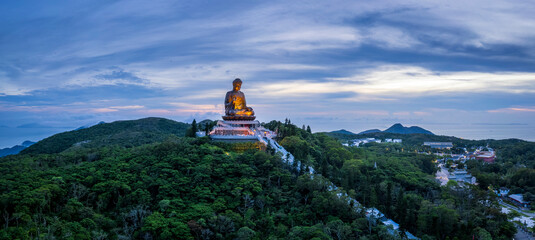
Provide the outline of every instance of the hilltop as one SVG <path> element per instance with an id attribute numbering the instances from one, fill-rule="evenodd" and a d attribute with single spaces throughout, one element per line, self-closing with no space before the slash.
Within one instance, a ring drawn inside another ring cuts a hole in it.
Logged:
<path id="1" fill-rule="evenodd" d="M 131 120 L 117 121 L 110 123 L 100 123 L 91 127 L 60 133 L 44 139 L 21 151 L 22 154 L 58 153 L 70 148 L 83 146 L 88 147 L 93 147 L 117 145 L 125 147 L 130 147 L 137 146 L 149 143 L 162 141 L 171 136 L 183 136 L 190 125 L 185 123 L 177 122 L 172 120 L 161 118 L 150 117 L 136 120 Z"/>
<path id="2" fill-rule="evenodd" d="M 433 133 L 427 130 L 417 126 L 405 127 L 401 124 L 400 123 L 396 123 L 389 128 L 385 130 L 384 131 L 384 132 L 402 134 L 425 134 L 434 135 Z"/>
<path id="3" fill-rule="evenodd" d="M 332 133 L 339 134 L 352 135 L 356 134 L 355 133 L 348 131 L 344 129 L 340 129 L 342 130 L 333 131 Z"/>
<path id="4" fill-rule="evenodd" d="M 435 135 L 430 131 L 425 129 L 417 126 L 406 127 L 399 123 L 396 123 L 387 129 L 383 131 L 382 131 L 378 129 L 372 129 L 363 131 L 357 134 L 360 134 L 358 135 L 365 134 L 376 133 L 383 132 L 387 133 L 404 134 L 424 134 Z M 333 131 L 329 133 L 331 133 L 335 134 L 342 130 L 337 130 L 339 131 Z"/>
<path id="5" fill-rule="evenodd" d="M 371 130 L 366 130 L 359 133 L 360 134 L 364 134 L 373 133 L 382 132 L 381 130 L 377 129 L 369 129 Z"/>
<path id="6" fill-rule="evenodd" d="M 506 149 L 511 146 L 524 143 L 531 144 L 534 143 L 518 139 L 509 139 L 497 140 L 491 139 L 473 140 L 460 138 L 453 136 L 436 135 L 432 134 L 418 133 L 394 133 L 390 131 L 389 132 L 385 131 L 378 131 L 362 132 L 358 134 L 343 134 L 336 131 L 323 133 L 329 136 L 344 141 L 362 138 L 393 139 L 402 139 L 405 145 L 420 146 L 425 142 L 452 142 L 455 147 L 484 146 L 488 145 L 497 149 Z"/>

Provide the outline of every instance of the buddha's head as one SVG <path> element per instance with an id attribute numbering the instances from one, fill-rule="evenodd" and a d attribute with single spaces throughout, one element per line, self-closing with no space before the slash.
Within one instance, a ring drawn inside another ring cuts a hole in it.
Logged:
<path id="1" fill-rule="evenodd" d="M 233 81 L 233 90 L 235 91 L 239 91 L 241 88 L 242 83 L 241 79 L 237 78 Z"/>

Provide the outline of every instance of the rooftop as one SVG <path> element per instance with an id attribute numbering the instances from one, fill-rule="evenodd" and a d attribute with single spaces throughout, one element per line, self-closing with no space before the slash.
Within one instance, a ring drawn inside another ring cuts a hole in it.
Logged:
<path id="1" fill-rule="evenodd" d="M 521 194 L 512 194 L 510 195 L 509 196 L 509 197 L 519 202 L 524 203 L 528 203 L 530 202 L 525 202 L 523 198 L 523 195 Z"/>

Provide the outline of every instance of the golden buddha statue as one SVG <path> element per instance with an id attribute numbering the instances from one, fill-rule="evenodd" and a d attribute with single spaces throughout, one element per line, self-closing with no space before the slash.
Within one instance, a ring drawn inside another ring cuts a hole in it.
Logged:
<path id="1" fill-rule="evenodd" d="M 240 91 L 242 82 L 238 77 L 233 82 L 233 90 L 228 92 L 227 92 L 224 103 L 225 103 L 225 115 L 222 119 L 229 120 L 252 120 L 255 118 L 253 109 L 246 106 L 246 100 L 243 92 Z"/>

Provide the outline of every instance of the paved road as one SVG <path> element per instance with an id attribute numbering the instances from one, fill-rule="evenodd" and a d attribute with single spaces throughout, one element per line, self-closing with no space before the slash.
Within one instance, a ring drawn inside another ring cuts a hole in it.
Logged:
<path id="1" fill-rule="evenodd" d="M 439 164 L 440 169 L 441 170 L 436 172 L 436 178 L 441 182 L 441 186 L 446 185 L 449 180 L 448 177 L 449 173 L 447 169 L 442 166 L 442 164 Z"/>
<path id="2" fill-rule="evenodd" d="M 516 211 L 517 211 L 530 217 L 531 218 L 535 217 L 535 213 L 525 212 L 527 211 L 522 210 L 517 207 L 500 200 L 500 204 L 504 206 L 505 207 L 513 209 Z"/>
<path id="3" fill-rule="evenodd" d="M 517 233 L 515 235 L 514 240 L 533 240 L 535 239 L 534 237 L 529 235 L 529 234 L 525 232 L 521 229 L 517 227 Z"/>
<path id="4" fill-rule="evenodd" d="M 517 224 L 517 232 L 515 235 L 514 240 L 535 240 L 535 237 L 529 233 L 524 232 Z M 518 211 L 531 217 L 533 217 L 534 214 L 522 211 L 517 207 L 504 202 L 500 200 L 500 203 L 502 207 L 504 207 Z"/>

